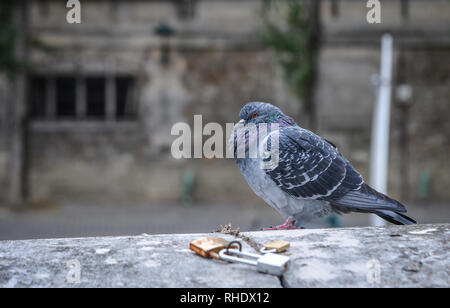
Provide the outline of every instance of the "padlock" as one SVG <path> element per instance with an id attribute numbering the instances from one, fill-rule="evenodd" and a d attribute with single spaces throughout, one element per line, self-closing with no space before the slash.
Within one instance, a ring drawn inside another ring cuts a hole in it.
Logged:
<path id="1" fill-rule="evenodd" d="M 216 237 L 209 237 L 205 238 L 201 238 L 191 242 L 189 248 L 198 254 L 206 258 L 214 258 L 219 259 L 218 252 L 223 249 L 227 247 L 229 243 L 228 241 L 222 238 Z"/>
<path id="2" fill-rule="evenodd" d="M 275 253 L 267 253 L 263 255 L 259 255 L 240 251 L 235 249 L 222 249 L 219 253 L 219 257 L 223 260 L 233 262 L 237 262 L 255 266 L 258 272 L 270 274 L 278 276 L 282 275 L 286 269 L 289 263 L 290 259 L 288 256 L 273 254 Z"/>
<path id="3" fill-rule="evenodd" d="M 260 249 L 260 252 L 264 254 L 269 253 L 280 253 L 285 251 L 290 247 L 290 243 L 286 241 L 282 240 L 276 240 L 263 245 L 265 246 Z"/>

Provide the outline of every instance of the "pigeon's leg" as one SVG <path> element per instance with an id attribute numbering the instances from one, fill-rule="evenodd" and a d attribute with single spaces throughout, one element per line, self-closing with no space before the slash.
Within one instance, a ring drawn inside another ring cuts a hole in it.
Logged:
<path id="1" fill-rule="evenodd" d="M 290 216 L 291 217 L 288 217 L 284 224 L 280 225 L 275 227 L 265 228 L 264 231 L 277 230 L 289 230 L 298 229 L 302 229 L 302 228 L 297 226 L 294 218 Z"/>

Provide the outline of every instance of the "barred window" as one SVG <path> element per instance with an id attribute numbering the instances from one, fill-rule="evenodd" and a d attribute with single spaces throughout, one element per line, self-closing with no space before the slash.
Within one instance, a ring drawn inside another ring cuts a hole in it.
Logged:
<path id="1" fill-rule="evenodd" d="M 87 76 L 83 77 L 75 76 L 44 76 L 34 75 L 30 77 L 29 90 L 29 108 L 31 119 L 48 120 L 86 120 L 109 121 L 131 120 L 136 119 L 137 115 L 136 99 L 134 94 L 135 80 L 132 76 Z"/>

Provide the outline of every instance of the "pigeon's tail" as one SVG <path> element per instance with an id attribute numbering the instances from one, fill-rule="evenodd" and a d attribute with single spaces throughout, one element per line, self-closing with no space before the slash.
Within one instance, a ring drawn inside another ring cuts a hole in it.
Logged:
<path id="1" fill-rule="evenodd" d="M 384 210 L 380 210 L 373 212 L 375 214 L 391 223 L 398 225 L 412 225 L 417 223 L 416 221 L 409 217 L 403 214 L 397 212 Z"/>
<path id="2" fill-rule="evenodd" d="M 350 191 L 341 198 L 337 200 L 332 201 L 331 204 L 334 210 L 339 213 L 358 212 L 371 213 L 375 214 L 388 221 L 395 224 L 416 224 L 416 222 L 402 213 L 406 212 L 405 207 L 399 202 L 383 194 L 378 192 L 366 184 L 364 182 L 359 190 Z"/>

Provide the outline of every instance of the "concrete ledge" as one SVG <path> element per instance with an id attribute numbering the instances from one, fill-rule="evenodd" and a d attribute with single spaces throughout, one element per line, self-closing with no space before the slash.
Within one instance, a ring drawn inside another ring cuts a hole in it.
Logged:
<path id="1" fill-rule="evenodd" d="M 0 241 L 0 287 L 264 287 L 450 287 L 450 257 L 449 248 L 450 224 L 439 225 L 397 226 L 385 228 L 355 228 L 252 232 L 239 234 L 245 250 L 252 252 L 263 243 L 277 239 L 284 239 L 291 242 L 291 248 L 285 253 L 291 255 L 291 263 L 283 278 L 257 273 L 254 267 L 201 258 L 188 249 L 191 240 L 212 234 L 140 235 L 142 236 L 10 241 Z M 214 234 L 231 240 L 236 238 L 231 234 Z M 80 264 L 79 283 L 73 283 L 77 278 L 76 263 Z"/>

